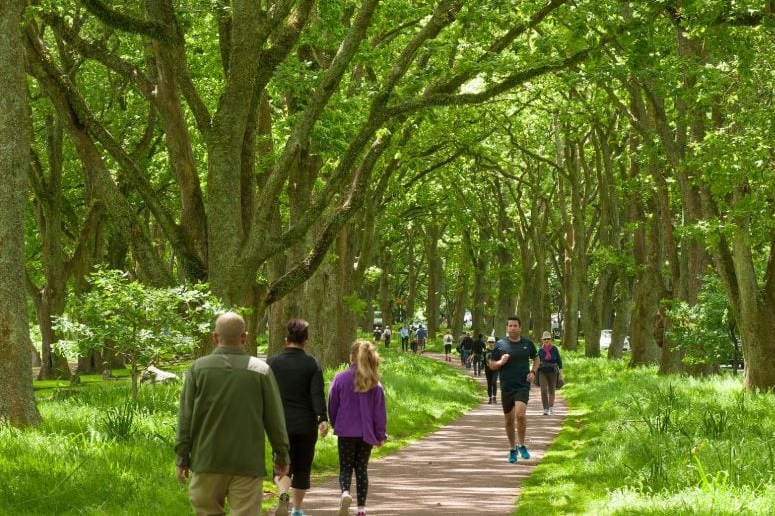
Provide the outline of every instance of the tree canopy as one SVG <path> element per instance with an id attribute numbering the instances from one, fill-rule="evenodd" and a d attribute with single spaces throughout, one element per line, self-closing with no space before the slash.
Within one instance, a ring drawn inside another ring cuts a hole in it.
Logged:
<path id="1" fill-rule="evenodd" d="M 396 321 L 399 296 L 404 314 L 425 313 L 433 337 L 442 317 L 459 331 L 466 308 L 473 312 L 475 332 L 501 331 L 506 315 L 519 313 L 531 335 L 549 328 L 552 317 L 562 319 L 564 347 L 575 348 L 584 334 L 586 354 L 600 354 L 595 336 L 604 328 L 614 328 L 613 357 L 627 335 L 632 343 L 631 365 L 658 362 L 664 374 L 683 369 L 685 352 L 674 340 L 670 303 L 699 304 L 708 275 L 716 276 L 741 334 L 748 388 L 775 386 L 772 298 L 775 294 L 772 131 L 773 6 L 767 2 L 659 1 L 364 0 L 339 2 L 218 0 L 205 2 L 66 0 L 29 3 L 21 25 L 28 89 L 12 97 L 30 104 L 32 139 L 12 138 L 30 157 L 25 233 L 27 288 L 43 338 L 43 370 L 55 374 L 65 368 L 50 346 L 60 338 L 50 321 L 68 311 L 68 293 L 89 289 L 85 278 L 96 265 L 123 270 L 154 288 L 206 281 L 223 304 L 251 308 L 250 334 L 261 332 L 268 309 L 270 337 L 289 315 L 308 315 L 321 334 L 317 343 L 328 364 L 347 358 L 342 339 L 369 322 L 368 309 L 380 308 L 389 321 Z M 374 267 L 381 272 L 373 282 L 364 273 Z"/>

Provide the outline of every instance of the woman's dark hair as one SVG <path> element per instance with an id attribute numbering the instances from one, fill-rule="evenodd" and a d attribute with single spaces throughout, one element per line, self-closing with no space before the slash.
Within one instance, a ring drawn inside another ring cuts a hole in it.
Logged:
<path id="1" fill-rule="evenodd" d="M 308 339 L 308 331 L 309 323 L 302 319 L 292 319 L 288 321 L 286 338 L 288 342 L 298 344 L 304 344 Z"/>

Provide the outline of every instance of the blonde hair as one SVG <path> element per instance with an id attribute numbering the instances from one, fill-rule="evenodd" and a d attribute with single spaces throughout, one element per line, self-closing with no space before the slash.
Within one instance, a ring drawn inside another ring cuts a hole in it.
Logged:
<path id="1" fill-rule="evenodd" d="M 350 355 L 351 362 L 355 365 L 355 392 L 366 392 L 376 386 L 380 380 L 380 376 L 377 370 L 381 359 L 374 345 L 369 340 L 356 340 L 352 345 Z"/>

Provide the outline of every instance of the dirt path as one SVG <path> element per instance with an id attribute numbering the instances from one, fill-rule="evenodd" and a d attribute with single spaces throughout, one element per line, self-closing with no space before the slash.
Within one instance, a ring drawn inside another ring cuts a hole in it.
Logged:
<path id="1" fill-rule="evenodd" d="M 490 406 L 483 397 L 483 403 L 447 426 L 391 455 L 371 462 L 369 468 L 369 491 L 367 503 L 367 516 L 408 516 L 430 514 L 459 515 L 508 515 L 513 511 L 522 480 L 530 474 L 560 430 L 567 412 L 565 401 L 558 394 L 554 416 L 543 416 L 539 389 L 533 388 L 528 406 L 527 446 L 532 458 L 512 464 L 507 461 L 508 444 L 503 427 L 503 416 L 500 402 Z M 312 487 L 305 497 L 304 508 L 306 516 L 333 516 L 337 514 L 340 493 L 337 479 L 333 478 Z M 441 356 L 428 353 L 427 357 L 441 360 Z M 349 513 L 355 515 L 355 499 Z M 355 496 L 355 479 L 350 492 Z M 460 368 L 459 360 L 451 363 Z M 484 376 L 476 378 L 485 383 Z"/>

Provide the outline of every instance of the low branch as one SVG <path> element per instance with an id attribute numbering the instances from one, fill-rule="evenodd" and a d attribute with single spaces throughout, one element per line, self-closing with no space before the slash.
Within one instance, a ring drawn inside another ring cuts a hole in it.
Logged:
<path id="1" fill-rule="evenodd" d="M 175 27 L 170 27 L 158 22 L 139 19 L 122 13 L 109 7 L 99 0 L 80 0 L 80 3 L 84 5 L 88 11 L 108 26 L 126 32 L 143 35 L 162 41 L 169 42 L 182 42 L 183 38 L 179 30 Z"/>

